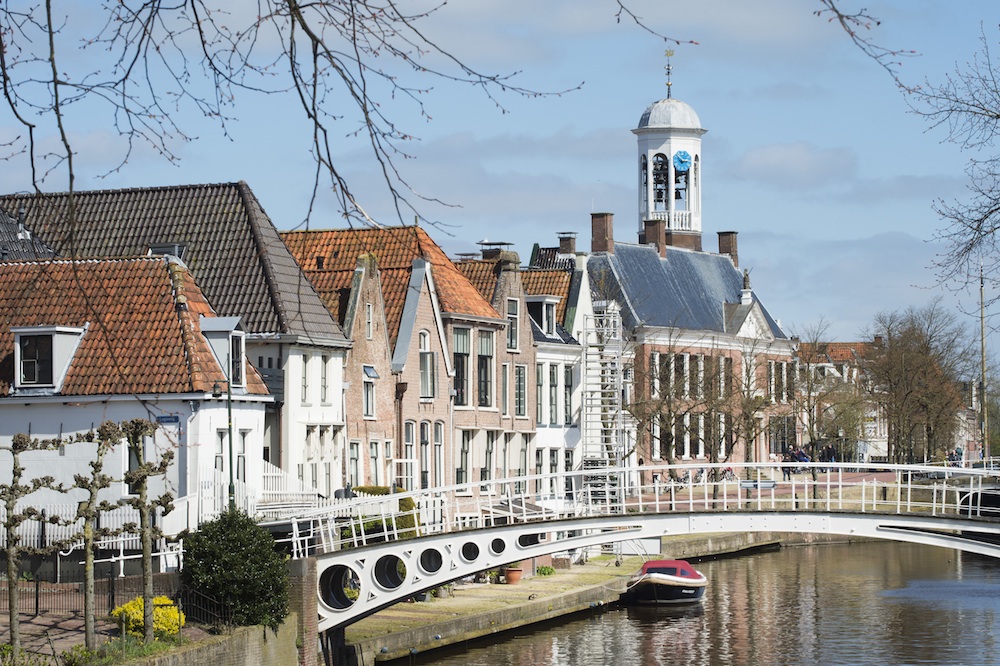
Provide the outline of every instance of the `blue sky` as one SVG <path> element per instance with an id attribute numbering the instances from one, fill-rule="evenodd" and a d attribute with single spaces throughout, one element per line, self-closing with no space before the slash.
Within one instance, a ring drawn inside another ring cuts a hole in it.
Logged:
<path id="1" fill-rule="evenodd" d="M 703 143 L 703 196 L 705 249 L 716 250 L 715 231 L 738 230 L 741 265 L 749 267 L 755 291 L 788 331 L 799 334 L 822 316 L 830 323 L 829 338 L 856 339 L 877 312 L 924 304 L 937 294 L 974 309 L 978 296 L 938 290 L 930 265 L 940 248 L 929 242 L 940 223 L 931 209 L 932 201 L 963 196 L 965 156 L 912 112 L 888 75 L 850 43 L 841 29 L 813 15 L 820 3 L 809 0 L 707 0 L 696 2 L 634 0 L 628 4 L 661 34 L 698 43 L 673 46 L 673 96 L 691 104 L 708 130 Z M 647 105 L 665 96 L 664 43 L 625 21 L 616 24 L 611 0 L 482 0 L 448 4 L 425 22 L 425 33 L 479 69 L 500 72 L 519 71 L 518 84 L 540 90 L 581 89 L 551 97 L 501 96 L 506 112 L 472 87 L 440 82 L 423 99 L 431 121 L 407 100 L 386 101 L 392 119 L 418 138 L 407 146 L 415 157 L 399 164 L 415 189 L 454 206 L 424 206 L 425 216 L 441 223 L 430 232 L 449 253 L 476 251 L 479 239 L 510 242 L 526 261 L 533 242 L 555 246 L 557 231 L 577 231 L 579 248 L 590 248 L 590 212 L 614 212 L 616 239 L 635 241 L 637 225 L 635 126 Z M 312 174 L 308 125 L 292 98 L 260 97 L 242 94 L 227 135 L 194 117 L 188 126 L 197 140 L 176 146 L 181 160 L 174 166 L 143 150 L 123 170 L 101 179 L 116 140 L 106 118 L 75 110 L 67 120 L 79 151 L 77 189 L 94 189 L 247 180 L 279 228 L 299 227 L 306 212 Z M 980 30 L 995 45 L 1000 6 L 995 0 L 843 2 L 846 9 L 863 7 L 883 22 L 871 34 L 883 46 L 918 51 L 898 69 L 907 84 L 940 79 L 978 51 Z M 396 223 L 371 160 L 358 143 L 335 136 L 341 166 L 369 212 L 381 222 Z M 340 227 L 343 218 L 323 199 L 310 221 L 311 228 Z M 6 191 L 27 189 L 24 173 L 9 165 L 1 177 Z M 44 188 L 62 192 L 67 186 L 56 172 Z"/>

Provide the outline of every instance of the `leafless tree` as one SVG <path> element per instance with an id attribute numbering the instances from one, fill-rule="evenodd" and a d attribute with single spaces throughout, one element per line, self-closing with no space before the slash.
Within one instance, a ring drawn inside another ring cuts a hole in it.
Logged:
<path id="1" fill-rule="evenodd" d="M 873 399 L 885 412 L 889 427 L 889 457 L 891 461 L 911 463 L 933 459 L 952 447 L 957 424 L 957 414 L 964 404 L 959 382 L 964 378 L 976 375 L 976 356 L 968 334 L 958 322 L 955 315 L 945 310 L 938 299 L 925 307 L 877 314 L 871 333 L 872 349 L 863 366 L 869 379 Z"/>

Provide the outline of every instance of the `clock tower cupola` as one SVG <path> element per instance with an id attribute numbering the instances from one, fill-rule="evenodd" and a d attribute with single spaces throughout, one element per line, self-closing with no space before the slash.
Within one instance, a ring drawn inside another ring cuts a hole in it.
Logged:
<path id="1" fill-rule="evenodd" d="M 671 96 L 671 66 L 668 59 L 667 70 L 667 96 L 649 106 L 644 112 L 636 129 L 632 130 L 637 137 L 639 168 L 639 235 L 643 243 L 655 240 L 646 238 L 647 228 L 661 228 L 667 244 L 701 251 L 702 228 L 701 191 L 702 172 L 701 137 L 707 131 L 701 127 L 699 117 L 691 106 Z"/>

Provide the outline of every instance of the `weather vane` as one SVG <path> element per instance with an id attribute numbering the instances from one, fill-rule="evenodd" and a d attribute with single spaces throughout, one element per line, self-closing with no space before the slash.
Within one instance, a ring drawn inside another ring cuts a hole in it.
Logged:
<path id="1" fill-rule="evenodd" d="M 671 96 L 671 92 L 672 82 L 671 80 L 672 66 L 670 62 L 670 58 L 674 55 L 674 51 L 672 49 L 668 49 L 664 52 L 667 58 L 667 63 L 665 67 L 667 78 L 667 98 L 669 99 Z"/>

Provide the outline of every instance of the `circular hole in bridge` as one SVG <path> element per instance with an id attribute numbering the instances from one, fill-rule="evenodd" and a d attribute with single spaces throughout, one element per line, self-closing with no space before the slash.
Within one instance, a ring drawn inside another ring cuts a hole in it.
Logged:
<path id="1" fill-rule="evenodd" d="M 324 570 L 320 576 L 319 581 L 320 598 L 328 607 L 339 610 L 349 608 L 358 598 L 360 591 L 360 581 L 356 573 L 349 567 L 342 565 L 335 565 Z"/>
<path id="2" fill-rule="evenodd" d="M 393 555 L 385 555 L 376 562 L 374 573 L 375 579 L 380 585 L 386 589 L 394 589 L 399 587 L 405 579 L 406 575 L 406 567 L 402 560 L 397 556 Z"/>
<path id="3" fill-rule="evenodd" d="M 461 549 L 461 554 L 464 560 L 468 562 L 474 562 L 480 556 L 480 550 L 478 545 L 472 542 L 466 542 Z"/>
<path id="4" fill-rule="evenodd" d="M 490 546 L 490 550 L 493 555 L 498 555 L 503 553 L 506 548 L 506 543 L 502 540 L 504 539 L 496 538 L 492 540 Z"/>
<path id="5" fill-rule="evenodd" d="M 521 547 L 528 547 L 540 544 L 542 536 L 540 533 L 530 533 L 528 534 L 523 534 L 518 537 L 518 542 Z"/>
<path id="6" fill-rule="evenodd" d="M 420 567 L 423 571 L 429 574 L 433 574 L 440 570 L 443 565 L 443 558 L 438 550 L 431 548 L 422 552 L 419 559 Z"/>

